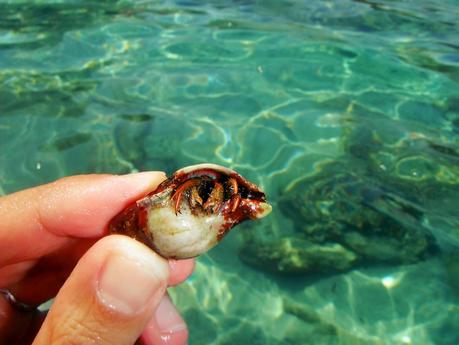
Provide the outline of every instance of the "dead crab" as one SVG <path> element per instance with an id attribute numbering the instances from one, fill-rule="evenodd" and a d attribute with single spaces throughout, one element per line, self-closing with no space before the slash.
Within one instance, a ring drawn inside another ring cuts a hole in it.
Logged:
<path id="1" fill-rule="evenodd" d="M 161 255 L 166 258 L 184 259 L 197 256 L 215 246 L 232 227 L 245 220 L 262 218 L 270 213 L 271 205 L 267 203 L 264 192 L 258 187 L 245 179 L 233 170 L 214 164 L 200 164 L 181 169 L 159 185 L 156 190 L 129 206 L 112 220 L 109 227 L 111 233 L 125 234 L 139 240 Z"/>

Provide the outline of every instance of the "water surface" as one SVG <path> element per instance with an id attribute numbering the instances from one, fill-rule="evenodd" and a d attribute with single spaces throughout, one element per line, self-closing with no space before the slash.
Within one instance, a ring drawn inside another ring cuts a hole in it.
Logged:
<path id="1" fill-rule="evenodd" d="M 257 224 L 244 224 L 226 238 L 222 245 L 199 259 L 195 274 L 188 282 L 170 292 L 191 328 L 190 344 L 424 344 L 455 345 L 459 344 L 459 87 L 459 3 L 455 1 L 298 1 L 186 1 L 0 1 L 0 192 L 4 194 L 72 174 L 101 172 L 122 173 L 151 169 L 171 172 L 182 166 L 208 161 L 232 167 L 264 187 L 275 207 L 273 215 Z"/>

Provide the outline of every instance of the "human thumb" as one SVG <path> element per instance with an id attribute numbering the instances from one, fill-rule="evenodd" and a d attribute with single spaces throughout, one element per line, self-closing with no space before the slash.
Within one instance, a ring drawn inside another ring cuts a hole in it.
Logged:
<path id="1" fill-rule="evenodd" d="M 143 245 L 129 238 L 122 236 L 109 236 L 98 241 L 81 259 L 68 279 L 59 292 L 33 344 L 107 344 L 116 345 L 127 344 L 132 345 L 139 337 L 154 313 L 165 292 L 169 274 L 169 267 L 168 262 Z"/>

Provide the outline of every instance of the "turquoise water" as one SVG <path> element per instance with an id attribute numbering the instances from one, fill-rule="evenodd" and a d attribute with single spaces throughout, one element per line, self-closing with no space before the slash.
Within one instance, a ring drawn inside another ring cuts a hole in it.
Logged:
<path id="1" fill-rule="evenodd" d="M 151 169 L 171 172 L 183 166 L 209 161 L 231 167 L 263 186 L 274 206 L 273 214 L 259 223 L 241 225 L 226 237 L 221 245 L 199 259 L 192 279 L 170 292 L 190 326 L 190 344 L 280 344 L 459 345 L 459 42 L 459 1 L 348 1 L 344 0 L 326 1 L 196 1 L 174 1 L 0 1 L 0 193 L 8 193 L 72 174 L 99 172 L 123 173 Z"/>

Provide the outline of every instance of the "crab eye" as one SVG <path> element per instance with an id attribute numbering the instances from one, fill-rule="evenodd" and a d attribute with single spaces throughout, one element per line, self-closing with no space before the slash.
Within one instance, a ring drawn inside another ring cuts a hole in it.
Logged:
<path id="1" fill-rule="evenodd" d="M 252 190 L 246 187 L 241 185 L 239 188 L 239 192 L 242 198 L 246 199 L 255 200 L 265 200 L 265 195 L 264 193 L 260 191 Z"/>
<path id="2" fill-rule="evenodd" d="M 245 198 L 253 200 L 265 201 L 265 194 L 260 192 L 254 191 L 248 191 Z"/>

